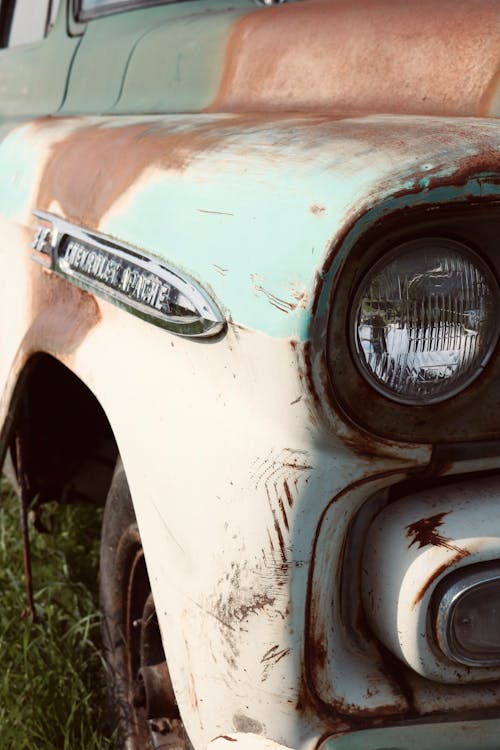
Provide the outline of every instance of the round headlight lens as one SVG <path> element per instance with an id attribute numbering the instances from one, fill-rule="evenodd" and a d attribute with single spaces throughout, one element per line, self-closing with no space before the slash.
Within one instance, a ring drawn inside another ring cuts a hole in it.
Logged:
<path id="1" fill-rule="evenodd" d="M 404 243 L 375 265 L 361 283 L 354 302 L 351 328 L 354 340 L 354 347 L 361 370 L 372 386 L 387 396 L 402 403 L 417 404 L 441 401 L 459 392 L 481 373 L 496 343 L 498 336 L 498 310 L 499 292 L 496 280 L 489 268 L 473 251 L 458 242 L 441 238 L 424 238 Z"/>

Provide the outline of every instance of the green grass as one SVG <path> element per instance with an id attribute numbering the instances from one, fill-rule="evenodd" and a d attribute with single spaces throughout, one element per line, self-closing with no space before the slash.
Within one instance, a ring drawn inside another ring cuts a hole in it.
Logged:
<path id="1" fill-rule="evenodd" d="M 44 509 L 43 520 L 50 532 L 41 534 L 30 527 L 35 602 L 37 621 L 21 618 L 26 604 L 18 501 L 3 481 L 0 487 L 0 651 L 2 659 L 0 671 L 0 749 L 5 750 L 104 750 L 113 746 L 105 738 L 105 705 L 103 669 L 100 652 L 100 627 L 97 603 L 98 544 L 101 513 L 96 508 L 50 504 Z"/>

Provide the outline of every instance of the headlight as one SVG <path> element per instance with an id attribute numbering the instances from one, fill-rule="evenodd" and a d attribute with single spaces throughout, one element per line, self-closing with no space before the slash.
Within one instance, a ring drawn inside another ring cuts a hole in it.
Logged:
<path id="1" fill-rule="evenodd" d="M 470 666 L 500 666 L 500 633 L 499 629 L 500 607 L 500 564 L 491 565 L 484 565 L 471 566 L 453 574 L 443 581 L 435 595 L 436 602 L 436 612 L 435 629 L 438 642 L 443 652 L 453 661 Z"/>
<path id="2" fill-rule="evenodd" d="M 359 369 L 374 388 L 391 399 L 405 404 L 420 404 L 442 401 L 462 390 L 481 373 L 497 341 L 499 291 L 495 277 L 478 255 L 461 243 L 443 238 L 423 238 L 402 244 L 376 264 L 361 282 L 354 300 L 351 319 L 352 343 Z"/>

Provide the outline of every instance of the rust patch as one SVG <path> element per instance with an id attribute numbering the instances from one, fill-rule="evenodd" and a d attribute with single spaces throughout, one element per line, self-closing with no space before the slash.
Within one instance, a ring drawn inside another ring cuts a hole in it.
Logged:
<path id="1" fill-rule="evenodd" d="M 444 572 L 452 565 L 470 554 L 470 552 L 466 550 L 459 550 L 452 560 L 442 564 L 440 567 L 435 570 L 431 577 L 427 580 L 425 584 L 419 591 L 412 604 L 412 609 L 414 609 L 422 600 L 428 590 L 432 585 L 441 575 Z"/>
<path id="2" fill-rule="evenodd" d="M 310 637 L 307 649 L 307 657 L 312 671 L 324 671 L 327 661 L 327 651 L 326 644 L 328 643 L 326 633 L 319 629 L 314 638 Z"/>
<path id="3" fill-rule="evenodd" d="M 278 609 L 276 591 L 279 584 L 269 585 L 269 575 L 265 559 L 263 571 L 253 571 L 249 578 L 246 574 L 246 565 L 240 565 L 235 562 L 231 563 L 230 571 L 226 573 L 224 577 L 218 581 L 216 587 L 217 595 L 212 600 L 209 606 L 202 608 L 221 623 L 220 634 L 223 656 L 231 667 L 236 669 L 239 655 L 239 640 L 245 629 L 245 624 L 251 616 L 260 616 L 265 610 L 270 610 L 270 617 L 279 617 L 284 618 L 285 614 Z M 257 588 L 255 584 L 255 572 L 265 583 L 265 587 Z"/>
<path id="4" fill-rule="evenodd" d="M 312 204 L 310 208 L 310 212 L 315 215 L 321 215 L 325 213 L 326 212 L 326 208 L 324 206 L 316 204 Z"/>
<path id="5" fill-rule="evenodd" d="M 35 204 L 39 210 L 48 210 L 54 201 L 58 202 L 64 215 L 68 220 L 91 229 L 98 228 L 101 218 L 121 195 L 134 183 L 149 165 L 182 172 L 201 153 L 214 149 L 221 144 L 229 144 L 248 127 L 280 121 L 285 115 L 270 115 L 215 117 L 196 122 L 191 119 L 168 127 L 165 123 L 146 121 L 138 124 L 117 126 L 115 121 L 110 124 L 85 123 L 71 131 L 66 137 L 54 144 L 42 176 Z M 49 129 L 54 126 L 49 118 L 40 118 L 33 126 L 39 130 Z M 203 212 L 214 212 L 199 208 Z"/>
<path id="6" fill-rule="evenodd" d="M 408 547 L 410 547 L 417 543 L 419 549 L 429 545 L 438 546 L 460 553 L 463 557 L 470 553 L 456 545 L 437 531 L 443 525 L 443 518 L 450 512 L 442 512 L 429 517 L 424 518 L 407 526 L 407 536 L 412 539 Z"/>
<path id="7" fill-rule="evenodd" d="M 428 191 L 443 187 L 462 187 L 475 178 L 480 182 L 484 175 L 490 175 L 490 181 L 495 184 L 499 184 L 500 160 L 500 154 L 484 139 L 479 139 L 477 152 L 459 160 L 452 174 L 441 175 L 442 170 L 446 165 L 439 165 L 430 172 L 416 172 L 412 175 L 413 186 L 392 194 L 394 198 L 422 192 L 423 190 Z M 463 134 L 466 139 L 467 137 L 465 130 Z M 425 180 L 425 189 L 422 185 Z"/>
<path id="8" fill-rule="evenodd" d="M 89 331 L 101 321 L 101 310 L 95 297 L 89 293 L 76 287 L 67 281 L 33 263 L 27 259 L 27 263 L 31 263 L 29 274 L 31 289 L 31 309 L 30 316 L 31 324 L 21 343 L 20 350 L 24 358 L 37 351 L 45 351 L 59 357 L 74 353 Z"/>
<path id="9" fill-rule="evenodd" d="M 270 8 L 266 12 L 252 13 L 237 19 L 227 49 L 222 81 L 216 99 L 211 107 L 213 111 L 318 110 L 338 112 L 380 112 L 472 116 L 490 114 L 492 81 L 497 73 L 499 61 L 500 16 L 496 0 L 441 0 L 422 0 L 418 3 L 409 3 L 404 0 L 357 1 L 304 0 L 300 3 Z"/>

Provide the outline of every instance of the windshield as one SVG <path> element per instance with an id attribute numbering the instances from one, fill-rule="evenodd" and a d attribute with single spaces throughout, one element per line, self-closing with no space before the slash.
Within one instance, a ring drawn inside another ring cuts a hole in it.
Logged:
<path id="1" fill-rule="evenodd" d="M 96 16 L 133 8 L 156 5 L 176 1 L 174 0 L 77 0 L 77 11 L 76 15 L 78 20 L 87 20 Z"/>

